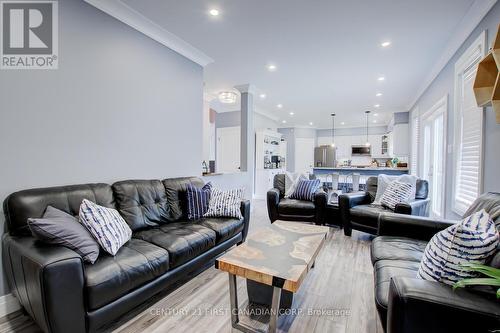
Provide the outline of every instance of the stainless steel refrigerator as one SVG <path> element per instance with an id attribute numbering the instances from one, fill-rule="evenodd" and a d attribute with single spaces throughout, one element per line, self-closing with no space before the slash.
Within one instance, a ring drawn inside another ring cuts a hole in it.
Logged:
<path id="1" fill-rule="evenodd" d="M 336 161 L 336 147 L 333 147 L 329 145 L 325 145 L 317 147 L 316 146 L 314 153 L 314 166 L 317 167 L 335 167 Z"/>

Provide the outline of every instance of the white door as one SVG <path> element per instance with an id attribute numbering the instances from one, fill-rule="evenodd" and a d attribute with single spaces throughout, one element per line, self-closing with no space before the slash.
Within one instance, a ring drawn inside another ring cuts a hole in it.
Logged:
<path id="1" fill-rule="evenodd" d="M 240 127 L 226 127 L 217 129 L 216 156 L 216 172 L 223 173 L 231 173 L 240 171 Z"/>
<path id="2" fill-rule="evenodd" d="M 306 173 L 312 173 L 312 168 L 314 164 L 314 154 L 315 142 L 314 138 L 295 138 L 295 172 Z"/>
<path id="3" fill-rule="evenodd" d="M 423 156 L 423 178 L 429 182 L 429 196 L 431 200 L 430 216 L 435 217 L 444 217 L 445 203 L 445 176 L 446 130 L 447 96 L 438 102 L 426 113 L 422 116 L 423 130 L 423 144 L 422 148 Z"/>

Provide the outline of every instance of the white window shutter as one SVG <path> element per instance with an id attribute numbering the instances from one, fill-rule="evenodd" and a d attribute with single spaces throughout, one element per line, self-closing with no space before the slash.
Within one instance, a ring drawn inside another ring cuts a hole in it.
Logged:
<path id="1" fill-rule="evenodd" d="M 453 196 L 453 210 L 458 214 L 463 215 L 476 198 L 481 194 L 482 188 L 483 146 L 483 116 L 484 112 L 483 108 L 477 106 L 473 91 L 473 85 L 477 69 L 477 65 L 482 55 L 482 46 L 478 45 L 467 55 L 468 51 L 463 55 L 464 61 L 457 61 L 455 78 L 456 82 L 455 97 L 455 110 L 456 114 L 455 123 L 455 174 Z"/>

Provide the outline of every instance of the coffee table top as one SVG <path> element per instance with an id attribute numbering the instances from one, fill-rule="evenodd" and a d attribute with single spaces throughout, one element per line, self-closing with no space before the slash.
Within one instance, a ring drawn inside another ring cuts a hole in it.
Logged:
<path id="1" fill-rule="evenodd" d="M 314 225 L 297 222 L 275 221 L 274 223 L 253 233 L 247 237 L 246 242 L 227 252 L 216 260 L 216 268 L 226 272 L 268 285 L 278 287 L 292 292 L 296 292 L 310 269 L 324 242 L 329 229 L 328 227 Z"/>

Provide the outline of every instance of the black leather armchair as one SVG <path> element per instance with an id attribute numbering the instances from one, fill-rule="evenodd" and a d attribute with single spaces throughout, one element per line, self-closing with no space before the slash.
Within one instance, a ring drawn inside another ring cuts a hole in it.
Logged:
<path id="1" fill-rule="evenodd" d="M 327 193 L 320 187 L 315 194 L 313 201 L 307 201 L 285 198 L 285 174 L 279 174 L 274 177 L 273 184 L 274 188 L 270 189 L 267 193 L 267 201 L 268 213 L 271 223 L 277 220 L 300 221 L 314 222 L 319 225 L 324 224 L 327 201 Z"/>
<path id="2" fill-rule="evenodd" d="M 489 332 L 500 328 L 500 304 L 494 294 L 495 289 L 484 288 L 478 289 L 461 289 L 453 290 L 449 285 L 415 278 L 427 243 L 435 233 L 448 227 L 458 221 L 441 220 L 390 213 L 383 213 L 379 219 L 379 236 L 374 239 L 371 246 L 371 258 L 374 266 L 375 294 L 375 301 L 381 321 L 387 332 L 395 333 L 404 332 Z M 481 196 L 463 216 L 467 216 L 484 208 L 496 222 L 500 223 L 500 193 L 488 193 Z M 500 268 L 500 248 L 488 264 L 494 267 Z"/>
<path id="3" fill-rule="evenodd" d="M 388 212 L 393 212 L 379 205 L 372 205 L 377 191 L 377 177 L 369 177 L 366 182 L 366 191 L 344 194 L 340 195 L 339 200 L 339 207 L 345 235 L 350 236 L 353 228 L 354 229 L 373 234 L 377 234 L 378 222 L 378 218 L 381 213 Z M 428 215 L 430 200 L 428 197 L 428 182 L 424 180 L 418 179 L 416 185 L 416 200 L 409 203 L 403 203 L 396 205 L 394 213 L 409 215 L 424 216 Z"/>

